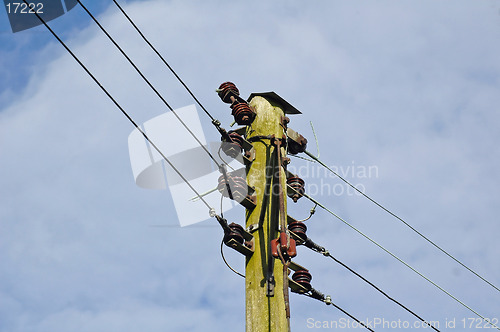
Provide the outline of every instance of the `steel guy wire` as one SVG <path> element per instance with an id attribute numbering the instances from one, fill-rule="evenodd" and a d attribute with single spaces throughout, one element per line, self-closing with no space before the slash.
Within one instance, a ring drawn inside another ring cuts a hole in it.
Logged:
<path id="1" fill-rule="evenodd" d="M 342 218 L 330 210 L 313 198 L 303 192 L 302 195 L 326 211 L 358 233 L 384 251 L 403 264 L 424 279 L 440 290 L 461 305 L 485 321 L 498 330 L 500 330 L 500 327 L 499 327 L 470 307 L 453 295 L 437 284 L 407 263 L 397 256 L 364 233 Z M 293 188 L 289 186 L 287 187 L 297 193 L 299 192 Z"/>
<path id="2" fill-rule="evenodd" d="M 359 189 L 357 188 L 339 174 L 323 163 L 320 159 L 309 152 L 305 150 L 305 154 L 307 155 L 317 162 L 352 188 L 376 205 L 389 214 L 400 221 L 425 240 L 460 265 L 488 284 L 495 289 L 500 292 L 500 288 L 499 288 L 463 263 L 434 242 L 417 230 L 404 220 L 393 212 L 386 208 L 376 201 Z"/>
<path id="3" fill-rule="evenodd" d="M 184 127 L 191 135 L 209 156 L 220 169 L 221 166 L 216 159 L 208 150 L 205 146 L 184 122 L 170 105 L 161 94 L 147 78 L 121 47 L 118 44 L 110 35 L 106 30 L 80 0 L 76 0 L 78 3 L 91 18 L 100 29 L 108 38 L 126 59 L 146 83 L 153 91 L 157 96 L 164 104 L 174 115 Z"/>
<path id="4" fill-rule="evenodd" d="M 92 79 L 106 95 L 132 124 L 161 156 L 172 168 L 206 206 L 209 209 L 211 218 L 216 216 L 215 209 L 211 207 L 208 203 L 189 182 L 182 174 L 170 161 L 131 117 L 124 109 L 108 91 L 83 63 L 69 48 L 47 23 L 43 19 L 39 14 L 35 12 L 36 16 L 56 39 L 65 49 L 82 68 Z M 27 0 L 22 1 L 28 5 Z"/>

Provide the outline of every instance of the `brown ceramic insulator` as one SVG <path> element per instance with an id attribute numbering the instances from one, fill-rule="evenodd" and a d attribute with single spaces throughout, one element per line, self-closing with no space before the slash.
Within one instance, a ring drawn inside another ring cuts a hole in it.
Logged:
<path id="1" fill-rule="evenodd" d="M 231 140 L 230 142 L 224 141 L 222 143 L 221 147 L 224 153 L 228 156 L 232 158 L 236 158 L 243 150 L 243 138 L 238 134 L 234 132 L 230 132 L 228 135 Z"/>
<path id="2" fill-rule="evenodd" d="M 244 102 L 236 102 L 232 104 L 231 103 L 232 114 L 234 117 L 234 119 L 238 125 L 250 125 L 253 121 L 255 117 L 255 113 L 253 112 L 248 104 Z"/>
<path id="3" fill-rule="evenodd" d="M 244 239 L 243 234 L 244 230 L 242 226 L 238 224 L 234 223 L 230 223 L 232 224 L 229 224 L 229 228 L 232 230 L 224 236 L 224 243 L 228 243 L 230 239 L 233 239 L 239 243 L 242 244 L 244 243 Z"/>
<path id="4" fill-rule="evenodd" d="M 218 90 L 218 94 L 222 101 L 225 103 L 231 104 L 232 103 L 231 96 L 239 96 L 239 91 L 233 82 L 226 82 L 221 84 Z"/>
<path id="5" fill-rule="evenodd" d="M 287 185 L 296 190 L 294 191 L 289 193 L 289 197 L 291 197 L 294 202 L 296 202 L 302 197 L 305 192 L 305 184 L 304 180 L 298 177 L 291 177 L 287 179 Z"/>
<path id="6" fill-rule="evenodd" d="M 307 270 L 297 270 L 292 276 L 292 280 L 303 286 L 308 291 L 312 288 L 311 284 L 312 276 Z"/>
<path id="7" fill-rule="evenodd" d="M 299 239 L 299 240 L 295 241 L 300 245 L 303 244 L 307 239 L 306 230 L 307 232 L 307 226 L 302 222 L 298 221 L 294 221 L 288 225 L 288 229 L 295 234 L 296 234 Z"/>

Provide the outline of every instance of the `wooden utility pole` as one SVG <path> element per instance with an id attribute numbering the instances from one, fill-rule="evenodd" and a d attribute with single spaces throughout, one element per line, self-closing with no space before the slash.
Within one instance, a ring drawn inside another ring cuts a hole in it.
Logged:
<path id="1" fill-rule="evenodd" d="M 278 237 L 278 228 L 280 224 L 280 218 L 286 218 L 286 177 L 280 161 L 276 160 L 275 148 L 269 139 L 272 135 L 279 139 L 283 138 L 284 132 L 282 121 L 284 114 L 282 106 L 261 96 L 255 96 L 250 101 L 250 106 L 254 108 L 256 115 L 255 119 L 247 133 L 247 140 L 252 140 L 255 151 L 255 159 L 247 171 L 247 181 L 249 185 L 255 188 L 256 206 L 253 210 L 246 211 L 246 228 L 253 230 L 254 242 L 254 254 L 246 260 L 246 332 L 286 332 L 290 331 L 290 325 L 285 303 L 288 302 L 288 282 L 284 277 L 282 261 L 271 256 L 270 241 Z M 280 169 L 281 176 L 276 176 L 276 170 Z M 282 148 L 281 156 L 284 156 L 285 152 Z M 277 192 L 280 187 L 282 192 Z M 277 185 L 281 181 L 281 186 Z"/>

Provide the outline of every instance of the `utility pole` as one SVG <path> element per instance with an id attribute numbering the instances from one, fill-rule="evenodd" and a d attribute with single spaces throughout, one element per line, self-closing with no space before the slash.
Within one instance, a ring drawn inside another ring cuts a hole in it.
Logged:
<path id="1" fill-rule="evenodd" d="M 246 332 L 290 332 L 289 282 L 294 292 L 307 293 L 310 289 L 310 274 L 303 268 L 290 260 L 296 256 L 296 238 L 301 245 L 305 240 L 305 225 L 287 216 L 287 194 L 295 201 L 302 196 L 304 181 L 285 170 L 289 160 L 286 156 L 287 151 L 294 154 L 304 151 L 307 141 L 300 135 L 286 128 L 289 120 L 284 114 L 301 114 L 298 110 L 274 92 L 252 93 L 247 101 L 239 97 L 239 91 L 232 82 L 225 82 L 216 90 L 222 101 L 230 105 L 236 123 L 244 127 L 227 132 L 221 128 L 222 143 L 221 148 L 232 159 L 243 151 L 243 162 L 245 166 L 246 180 L 238 174 L 240 170 L 229 173 L 222 166 L 217 190 L 224 196 L 236 200 L 246 208 L 246 219 L 245 228 L 235 223 L 228 224 L 224 217 L 217 218 L 224 231 L 224 243 L 246 256 L 245 288 L 246 292 Z M 289 269 L 295 270 L 292 280 L 288 279 Z M 303 235 L 298 238 L 292 229 Z"/>
<path id="2" fill-rule="evenodd" d="M 256 114 L 255 119 L 247 133 L 247 140 L 251 140 L 255 150 L 255 159 L 247 171 L 247 179 L 248 185 L 255 188 L 256 206 L 253 210 L 247 210 L 246 217 L 246 228 L 253 230 L 254 242 L 254 254 L 246 259 L 246 332 L 261 332 L 265 331 L 274 332 L 290 331 L 290 324 L 286 306 L 288 302 L 288 280 L 284 277 L 282 261 L 273 257 L 271 253 L 271 240 L 278 238 L 278 228 L 282 219 L 286 220 L 286 177 L 280 161 L 276 159 L 276 146 L 269 137 L 280 139 L 284 138 L 284 111 L 281 105 L 261 96 L 254 96 L 249 103 Z M 286 149 L 280 148 L 282 158 Z M 278 168 L 281 175 L 277 176 L 276 172 Z"/>

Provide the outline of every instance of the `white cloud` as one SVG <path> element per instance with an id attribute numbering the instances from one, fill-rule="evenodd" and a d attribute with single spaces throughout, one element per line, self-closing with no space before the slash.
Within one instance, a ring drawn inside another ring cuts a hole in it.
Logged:
<path id="1" fill-rule="evenodd" d="M 417 228 L 498 285 L 498 208 L 498 101 L 498 3 L 461 2 L 459 6 L 433 2 L 317 2 L 216 4 L 204 2 L 131 2 L 125 8 L 215 116 L 227 124 L 231 122 L 227 105 L 221 103 L 213 90 L 224 80 L 233 80 L 245 96 L 254 91 L 275 90 L 305 113 L 292 118 L 291 127 L 312 136 L 306 122 L 313 119 L 320 141 L 322 159 L 333 165 L 377 165 L 380 177 L 363 180 L 366 190 Z M 127 153 L 127 139 L 132 127 L 66 53 L 54 44 L 45 49 L 43 59 L 54 58 L 50 63 L 38 63 L 25 90 L 0 112 L 1 226 L 0 331 L 134 331 L 138 325 L 145 330 L 196 331 L 244 330 L 244 283 L 224 267 L 218 255 L 221 232 L 217 227 L 187 228 L 152 228 L 151 224 L 177 224 L 169 194 L 142 190 L 134 186 Z M 498 313 L 497 293 L 360 197 L 319 197 L 325 203 L 479 311 L 491 317 Z M 308 224 L 310 236 L 332 250 L 340 258 L 427 319 L 473 317 L 407 269 L 320 210 Z M 67 42 L 138 122 L 143 122 L 165 111 L 164 107 L 92 24 Z M 299 248 L 298 262 L 311 269 L 315 287 L 334 296 L 335 302 L 361 318 L 376 316 L 411 318 L 330 261 Z M 99 18 L 175 107 L 188 105 L 192 101 L 112 7 Z M 293 330 L 306 331 L 306 317 L 330 319 L 343 316 L 331 308 L 292 294 Z M 311 207 L 302 199 L 289 213 L 302 217 Z M 241 256 L 228 252 L 231 261 L 240 272 L 244 268 Z M 205 118 L 207 135 L 217 138 Z"/>

